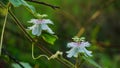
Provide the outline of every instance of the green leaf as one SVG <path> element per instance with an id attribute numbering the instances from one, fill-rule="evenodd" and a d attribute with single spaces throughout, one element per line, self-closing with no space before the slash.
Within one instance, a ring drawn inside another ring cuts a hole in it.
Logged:
<path id="1" fill-rule="evenodd" d="M 22 6 L 22 4 L 21 0 L 8 0 L 14 5 L 12 6 L 19 7 L 21 4 Z"/>
<path id="2" fill-rule="evenodd" d="M 93 60 L 91 58 L 82 56 L 84 60 L 88 62 L 98 68 L 103 68 L 99 65 Z"/>
<path id="3" fill-rule="evenodd" d="M 14 7 L 18 7 L 22 5 L 27 7 L 29 9 L 34 13 L 36 12 L 35 8 L 31 5 L 29 5 L 26 1 L 22 0 L 9 0 L 13 5 Z"/>
<path id="4" fill-rule="evenodd" d="M 27 6 L 34 14 L 36 12 L 35 8 L 31 5 L 29 5 L 26 1 L 22 0 L 21 0 L 22 4 L 22 5 Z"/>
<path id="5" fill-rule="evenodd" d="M 1 2 L 6 5 L 8 4 L 9 0 L 0 0 L 0 2 Z"/>
<path id="6" fill-rule="evenodd" d="M 57 36 L 55 35 L 47 34 L 43 34 L 41 35 L 44 40 L 49 43 L 53 45 L 57 38 Z"/>

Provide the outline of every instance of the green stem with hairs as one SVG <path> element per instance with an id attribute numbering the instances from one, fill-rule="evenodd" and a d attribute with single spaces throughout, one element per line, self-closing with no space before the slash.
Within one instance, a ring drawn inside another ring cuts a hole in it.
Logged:
<path id="1" fill-rule="evenodd" d="M 3 40 L 5 28 L 7 20 L 8 14 L 8 9 L 7 7 L 6 11 L 7 9 L 5 19 L 3 25 L 1 36 L 0 47 L 0 55 L 1 57 L 2 50 Z"/>

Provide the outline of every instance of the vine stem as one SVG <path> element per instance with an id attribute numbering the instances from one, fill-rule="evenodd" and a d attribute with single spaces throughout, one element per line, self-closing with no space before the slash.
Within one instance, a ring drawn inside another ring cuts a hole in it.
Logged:
<path id="1" fill-rule="evenodd" d="M 7 20 L 8 14 L 8 7 L 7 9 L 5 19 L 3 25 L 1 36 L 0 47 L 0 55 L 1 57 L 2 50 L 3 40 L 5 28 Z"/>
<path id="2" fill-rule="evenodd" d="M 79 57 L 77 57 L 76 60 L 75 68 L 79 68 Z"/>
<path id="3" fill-rule="evenodd" d="M 35 59 L 39 59 L 41 57 L 46 57 L 49 61 L 50 58 L 46 55 L 40 55 L 37 57 L 34 56 L 34 43 L 32 43 L 32 58 Z"/>
<path id="4" fill-rule="evenodd" d="M 12 12 L 11 10 L 8 10 L 9 13 L 15 22 L 15 24 L 19 25 L 18 26 L 22 31 L 28 39 L 29 41 L 33 43 L 37 43 L 37 44 L 41 51 L 48 55 L 49 56 L 53 54 L 47 49 L 43 46 L 41 45 L 32 38 L 26 31 L 24 27 L 21 23 Z M 72 67 L 73 68 L 74 66 L 72 63 L 65 59 L 57 58 L 55 59 L 60 62 L 66 66 L 70 68 Z"/>

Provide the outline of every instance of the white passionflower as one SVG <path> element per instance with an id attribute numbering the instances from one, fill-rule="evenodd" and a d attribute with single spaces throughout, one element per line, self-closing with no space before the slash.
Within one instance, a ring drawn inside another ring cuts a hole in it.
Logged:
<path id="1" fill-rule="evenodd" d="M 82 53 L 83 54 L 85 55 L 83 56 L 89 57 L 93 55 L 91 54 L 92 52 L 93 51 L 89 51 L 85 48 L 90 46 L 90 43 L 88 42 L 86 42 L 82 40 L 82 41 L 77 42 L 79 41 L 75 42 L 71 42 L 67 44 L 67 47 L 72 49 L 70 49 L 70 50 L 65 53 L 69 53 L 67 55 L 68 58 L 71 58 L 73 56 L 74 57 L 78 57 L 78 54 Z M 80 39 L 81 39 L 81 38 L 80 37 Z"/>
<path id="2" fill-rule="evenodd" d="M 31 19 L 31 20 L 27 22 L 31 23 L 35 24 L 34 25 L 30 27 L 28 27 L 28 30 L 32 30 L 32 34 L 38 36 L 40 36 L 42 31 L 43 30 L 44 30 L 51 34 L 54 34 L 54 32 L 49 28 L 47 24 L 53 24 L 53 22 L 51 20 L 47 19 Z"/>

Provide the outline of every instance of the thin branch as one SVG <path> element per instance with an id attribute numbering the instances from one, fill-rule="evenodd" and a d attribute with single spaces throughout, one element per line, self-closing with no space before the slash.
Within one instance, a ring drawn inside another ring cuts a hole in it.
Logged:
<path id="1" fill-rule="evenodd" d="M 2 48 L 3 53 L 5 54 L 12 60 L 16 63 L 22 68 L 24 68 L 24 66 L 14 57 L 4 48 Z"/>
<path id="2" fill-rule="evenodd" d="M 52 8 L 53 9 L 60 9 L 60 7 L 52 5 L 47 3 L 34 0 L 25 0 L 27 1 L 35 3 L 44 5 Z"/>

